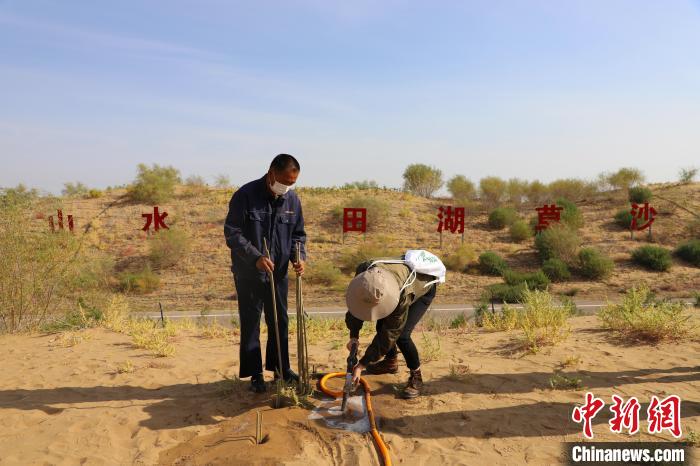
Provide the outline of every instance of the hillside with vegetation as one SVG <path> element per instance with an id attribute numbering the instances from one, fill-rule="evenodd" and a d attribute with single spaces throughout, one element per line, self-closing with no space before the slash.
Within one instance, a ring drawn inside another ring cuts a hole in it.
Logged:
<path id="1" fill-rule="evenodd" d="M 659 297 L 692 297 L 700 288 L 698 256 L 700 232 L 700 183 L 689 181 L 602 189 L 599 184 L 565 179 L 548 184 L 493 178 L 482 179 L 477 188 L 463 177 L 454 177 L 446 185 L 455 198 L 433 198 L 434 187 L 417 195 L 410 192 L 379 188 L 372 182 L 353 183 L 340 188 L 299 188 L 308 234 L 308 268 L 305 291 L 306 307 L 344 305 L 344 290 L 357 263 L 366 258 L 398 254 L 410 248 L 427 249 L 442 257 L 449 269 L 446 283 L 439 291 L 436 303 L 477 303 L 488 299 L 517 301 L 525 288 L 548 288 L 553 294 L 584 299 L 616 299 L 631 286 L 646 285 Z M 176 171 L 142 166 L 140 177 L 131 186 L 94 190 L 72 183 L 60 197 L 42 196 L 22 188 L 4 190 L 3 281 L 24 284 L 2 294 L 6 309 L 22 307 L 10 302 L 21 294 L 42 296 L 26 304 L 24 312 L 49 313 L 81 305 L 81 310 L 99 308 L 109 294 L 124 294 L 132 310 L 156 311 L 160 302 L 166 310 L 236 310 L 236 298 L 230 270 L 230 256 L 223 237 L 223 224 L 234 188 L 228 186 L 224 177 L 215 188 L 196 176 L 182 182 Z M 643 231 L 630 238 L 629 224 L 630 197 L 648 200 L 657 212 L 650 240 Z M 441 247 L 437 231 L 439 206 L 465 206 L 464 244 L 460 235 L 444 231 Z M 534 237 L 535 207 L 554 202 L 563 207 L 561 225 Z M 368 233 L 348 233 L 343 241 L 341 221 L 343 207 L 365 207 L 368 211 Z M 74 218 L 74 233 L 48 235 L 48 217 L 60 210 Z M 168 214 L 164 221 L 170 229 L 147 235 L 142 214 L 152 213 L 155 205 Z M 24 261 L 22 266 L 13 270 L 13 261 Z M 166 190 L 158 184 L 168 179 Z"/>

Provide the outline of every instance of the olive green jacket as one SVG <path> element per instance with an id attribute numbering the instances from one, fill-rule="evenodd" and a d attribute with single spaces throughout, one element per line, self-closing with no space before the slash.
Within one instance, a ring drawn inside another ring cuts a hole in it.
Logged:
<path id="1" fill-rule="evenodd" d="M 406 323 L 409 307 L 430 291 L 435 284 L 425 287 L 428 282 L 434 281 L 435 277 L 423 274 L 417 274 L 414 282 L 402 291 L 398 304 L 393 312 L 381 320 L 381 328 L 367 348 L 359 362 L 365 366 L 378 361 L 384 357 L 395 344 L 402 332 Z M 399 287 L 403 287 L 411 272 L 410 268 L 403 264 L 387 264 L 381 263 L 374 266 L 388 270 L 396 279 Z M 364 322 L 346 311 L 345 321 L 351 338 L 358 338 L 361 329 Z M 356 275 L 366 270 L 373 261 L 378 259 L 362 262 L 357 268 Z M 384 258 L 395 260 L 403 258 L 400 257 Z"/>

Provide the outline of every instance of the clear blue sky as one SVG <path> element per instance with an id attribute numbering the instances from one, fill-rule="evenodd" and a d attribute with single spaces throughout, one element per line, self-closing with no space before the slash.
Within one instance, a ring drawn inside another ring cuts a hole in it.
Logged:
<path id="1" fill-rule="evenodd" d="M 290 152 L 302 161 L 301 185 L 331 185 L 364 178 L 399 187 L 404 166 L 414 161 L 439 166 L 448 177 L 459 172 L 475 180 L 488 175 L 547 180 L 563 177 L 594 178 L 599 172 L 632 165 L 643 169 L 651 180 L 674 180 L 680 167 L 700 164 L 700 3 L 696 0 L 615 0 L 355 1 L 304 0 L 239 2 L 226 0 L 156 1 L 0 0 L 0 187 L 23 183 L 58 193 L 65 181 L 81 181 L 97 188 L 133 180 L 138 162 L 174 165 L 185 175 L 197 174 L 209 179 L 224 172 L 238 185 L 262 174 L 274 154 Z"/>

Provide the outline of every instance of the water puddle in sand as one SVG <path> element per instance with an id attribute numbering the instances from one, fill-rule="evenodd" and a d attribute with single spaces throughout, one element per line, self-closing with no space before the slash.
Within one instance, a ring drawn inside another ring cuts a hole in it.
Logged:
<path id="1" fill-rule="evenodd" d="M 353 396 L 348 398 L 346 414 L 341 412 L 341 400 L 339 399 L 322 401 L 320 406 L 314 409 L 307 419 L 314 420 L 323 420 L 328 427 L 335 429 L 341 429 L 361 433 L 370 432 L 370 425 L 364 398 L 363 396 Z"/>

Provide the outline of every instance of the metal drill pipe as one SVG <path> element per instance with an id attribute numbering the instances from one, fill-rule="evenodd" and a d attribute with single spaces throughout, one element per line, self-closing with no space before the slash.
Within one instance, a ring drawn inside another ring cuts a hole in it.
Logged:
<path id="1" fill-rule="evenodd" d="M 270 280 L 272 297 L 272 303 L 274 320 L 275 330 L 274 328 L 275 334 L 277 351 L 278 361 L 278 365 L 277 370 L 279 379 L 283 377 L 283 371 L 281 351 L 280 338 L 278 320 L 276 298 L 276 291 L 274 277 L 274 271 L 268 272 Z M 268 247 L 266 238 L 263 239 L 264 243 L 265 253 L 268 258 L 270 258 L 270 252 Z"/>

